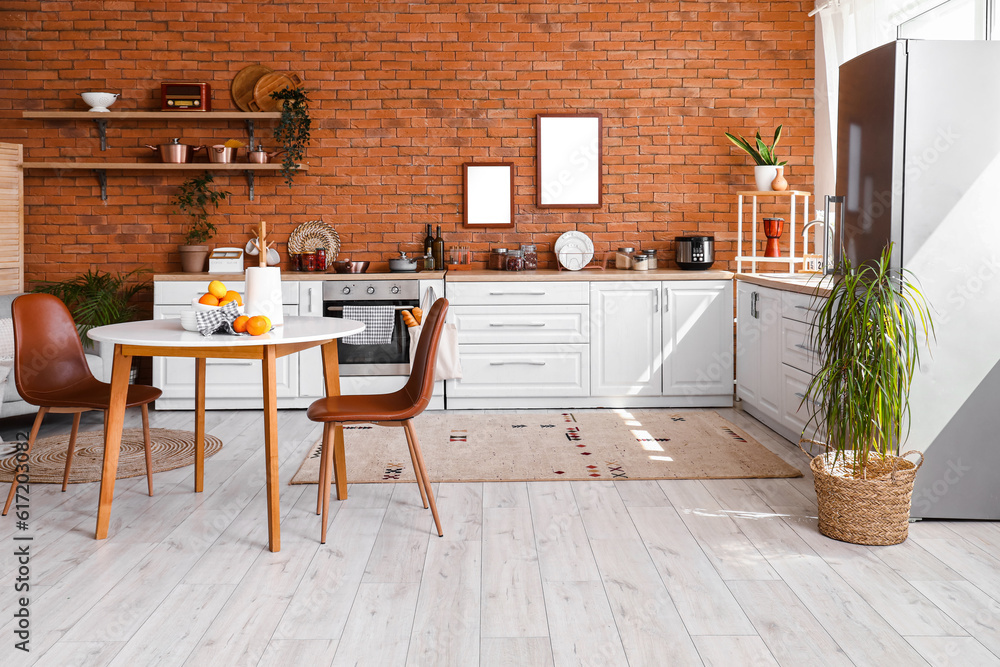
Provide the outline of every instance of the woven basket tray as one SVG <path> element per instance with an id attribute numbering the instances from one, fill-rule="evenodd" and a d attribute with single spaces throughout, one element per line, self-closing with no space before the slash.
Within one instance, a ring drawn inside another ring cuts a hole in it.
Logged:
<path id="1" fill-rule="evenodd" d="M 325 248 L 327 265 L 331 265 L 336 258 L 340 247 L 340 241 L 338 233 L 329 225 L 321 220 L 316 220 L 302 223 L 291 233 L 287 245 L 288 251 L 295 254 L 311 252 L 320 247 Z"/>
<path id="2" fill-rule="evenodd" d="M 907 538 L 913 485 L 916 472 L 924 461 L 920 452 L 912 451 L 899 456 L 890 456 L 884 461 L 875 454 L 870 454 L 867 480 L 842 474 L 845 467 L 849 469 L 853 460 L 849 455 L 840 454 L 835 467 L 833 453 L 816 456 L 811 462 L 819 510 L 819 529 L 822 534 L 837 540 L 864 545 L 888 545 L 901 543 Z M 902 458 L 910 454 L 918 454 L 922 458 L 916 463 Z"/>

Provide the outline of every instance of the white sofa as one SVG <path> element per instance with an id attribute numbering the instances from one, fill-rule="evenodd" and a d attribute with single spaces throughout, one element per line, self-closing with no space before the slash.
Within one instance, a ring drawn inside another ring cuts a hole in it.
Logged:
<path id="1" fill-rule="evenodd" d="M 37 408 L 25 402 L 17 392 L 13 371 L 11 371 L 4 386 L 2 406 L 0 404 L 0 418 L 3 418 L 26 414 L 31 414 L 37 412 Z M 98 354 L 86 354 L 87 361 L 94 375 L 99 379 L 104 379 L 103 374 L 104 363 Z M 0 318 L 11 318 L 11 304 L 18 294 L 0 295 Z"/>

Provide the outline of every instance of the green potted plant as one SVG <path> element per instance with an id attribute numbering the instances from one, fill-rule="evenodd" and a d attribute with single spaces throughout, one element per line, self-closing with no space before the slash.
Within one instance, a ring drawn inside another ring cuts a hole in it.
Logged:
<path id="1" fill-rule="evenodd" d="M 825 434 L 826 452 L 811 460 L 819 509 L 819 530 L 829 537 L 858 544 L 887 545 L 906 540 L 914 476 L 923 460 L 915 463 L 898 454 L 906 438 L 910 383 L 918 366 L 922 337 L 928 347 L 935 332 L 928 305 L 911 271 L 891 268 L 892 245 L 887 246 L 878 261 L 854 266 L 845 259 L 826 299 L 818 311 L 812 327 L 812 347 L 821 351 L 820 366 L 802 401 L 812 406 L 808 427 Z"/>
<path id="2" fill-rule="evenodd" d="M 305 89 L 294 87 L 287 87 L 269 94 L 272 98 L 280 102 L 281 116 L 274 132 L 275 139 L 281 146 L 283 152 L 282 173 L 287 184 L 291 186 L 299 164 L 304 157 L 305 148 L 310 142 L 311 119 L 308 110 L 308 94 Z"/>
<path id="3" fill-rule="evenodd" d="M 90 270 L 69 280 L 64 281 L 42 282 L 33 291 L 56 295 L 66 304 L 73 316 L 81 341 L 85 348 L 92 349 L 94 345 L 87 333 L 94 327 L 136 320 L 139 313 L 139 306 L 133 302 L 134 297 L 149 286 L 149 280 L 141 277 L 146 269 L 136 269 L 125 273 L 114 273 Z"/>
<path id="4" fill-rule="evenodd" d="M 772 191 L 772 184 L 781 172 L 787 161 L 778 162 L 774 150 L 780 139 L 783 125 L 779 125 L 776 130 L 771 145 L 767 146 L 763 141 L 759 131 L 755 134 L 755 139 L 753 144 L 741 135 L 737 137 L 728 132 L 724 135 L 735 145 L 753 158 L 755 162 L 754 174 L 757 191 Z"/>
<path id="5" fill-rule="evenodd" d="M 210 249 L 205 243 L 214 235 L 216 228 L 209 218 L 209 207 L 215 207 L 231 194 L 227 191 L 217 191 L 211 186 L 214 180 L 212 174 L 207 171 L 202 175 L 193 177 L 181 184 L 179 192 L 174 199 L 178 212 L 189 215 L 192 221 L 184 242 L 179 248 L 182 268 L 186 272 L 203 272 Z"/>

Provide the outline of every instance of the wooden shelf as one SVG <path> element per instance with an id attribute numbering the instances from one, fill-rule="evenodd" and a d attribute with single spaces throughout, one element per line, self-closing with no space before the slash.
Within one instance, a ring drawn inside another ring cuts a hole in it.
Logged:
<path id="1" fill-rule="evenodd" d="M 803 196 L 809 196 L 812 194 L 806 191 L 788 190 L 784 191 L 739 191 L 735 194 L 739 196 L 748 196 L 752 197 L 767 196 L 780 197 Z"/>
<path id="2" fill-rule="evenodd" d="M 70 162 L 44 161 L 23 161 L 22 169 L 89 170 L 95 171 L 101 190 L 101 201 L 107 201 L 107 170 L 128 171 L 143 170 L 164 171 L 201 170 L 227 172 L 243 172 L 247 178 L 249 200 L 254 201 L 255 187 L 254 171 L 279 171 L 283 166 L 279 163 L 160 163 L 76 161 Z M 308 171 L 308 165 L 298 165 L 299 171 Z"/>
<path id="3" fill-rule="evenodd" d="M 163 111 L 115 111 L 101 112 L 79 111 L 23 111 L 21 117 L 31 119 L 88 119 L 97 121 L 112 119 L 170 119 L 177 120 L 218 119 L 223 120 L 278 119 L 281 115 L 281 111 L 265 112 L 220 111 L 213 112 Z"/>

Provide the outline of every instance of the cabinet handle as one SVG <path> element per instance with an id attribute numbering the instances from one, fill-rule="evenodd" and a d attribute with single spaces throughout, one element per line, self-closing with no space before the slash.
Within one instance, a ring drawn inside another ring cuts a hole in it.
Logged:
<path id="1" fill-rule="evenodd" d="M 794 395 L 799 398 L 804 400 L 809 403 L 816 405 L 817 403 L 816 401 L 810 398 L 806 397 L 806 395 L 800 392 L 795 392 Z"/>
<path id="2" fill-rule="evenodd" d="M 669 311 L 669 288 L 664 288 L 663 293 L 663 312 L 666 313 Z"/>
<path id="3" fill-rule="evenodd" d="M 750 305 L 751 315 L 754 318 L 758 318 L 759 314 L 756 308 L 757 301 L 758 297 L 758 293 L 755 291 L 751 293 L 751 301 Z"/>
<path id="4" fill-rule="evenodd" d="M 546 323 L 490 323 L 489 326 L 492 327 L 542 327 L 546 326 Z"/>
<path id="5" fill-rule="evenodd" d="M 658 289 L 654 291 L 654 312 L 659 312 L 659 289 Z"/>
<path id="6" fill-rule="evenodd" d="M 313 313 L 317 312 L 316 300 L 316 296 L 319 290 L 316 288 L 309 288 L 309 312 Z"/>
<path id="7" fill-rule="evenodd" d="M 216 366 L 226 365 L 229 366 L 251 366 L 255 364 L 255 361 L 230 360 L 222 359 L 211 359 L 211 365 Z"/>
<path id="8" fill-rule="evenodd" d="M 809 311 L 814 312 L 818 312 L 821 310 L 820 309 L 802 305 L 795 305 L 795 308 Z"/>
<path id="9" fill-rule="evenodd" d="M 543 361 L 494 361 L 489 363 L 492 366 L 519 365 L 544 366 L 547 364 Z"/>
<path id="10" fill-rule="evenodd" d="M 490 292 L 489 294 L 492 296 L 542 296 L 547 293 L 543 291 L 538 291 L 536 292 Z"/>
<path id="11" fill-rule="evenodd" d="M 819 351 L 817 350 L 802 344 L 795 344 L 794 347 L 798 348 L 810 353 L 815 354 L 819 354 Z"/>

